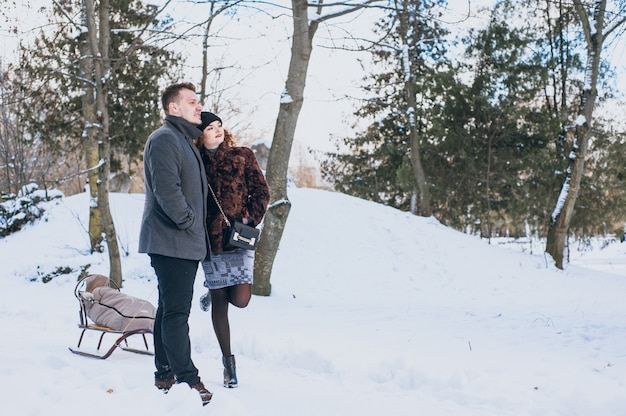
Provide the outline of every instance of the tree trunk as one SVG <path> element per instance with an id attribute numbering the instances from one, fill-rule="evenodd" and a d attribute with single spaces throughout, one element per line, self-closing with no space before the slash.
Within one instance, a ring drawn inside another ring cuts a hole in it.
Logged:
<path id="1" fill-rule="evenodd" d="M 309 19 L 307 0 L 292 0 L 292 10 L 293 30 L 291 56 L 285 88 L 282 94 L 266 171 L 267 181 L 271 191 L 271 200 L 264 221 L 263 234 L 257 247 L 254 271 L 253 295 L 269 296 L 271 291 L 270 278 L 273 265 L 291 207 L 287 192 L 287 182 L 288 166 L 297 122 L 304 100 L 303 96 L 312 49 L 312 40 L 319 25 L 322 21 L 352 13 L 380 0 L 367 0 L 362 3 L 349 5 L 334 13 L 321 15 L 323 8 L 322 1 L 318 1 L 316 18 Z"/>
<path id="2" fill-rule="evenodd" d="M 214 19 L 214 11 L 215 3 L 211 1 L 210 8 L 210 12 L 209 17 L 205 24 L 205 29 L 202 38 L 202 68 L 200 86 L 200 102 L 206 105 L 206 101 L 209 96 L 209 93 L 207 85 L 207 80 L 209 72 L 208 52 L 209 44 L 209 39 L 211 26 Z M 217 109 L 210 110 L 217 112 Z"/>
<path id="3" fill-rule="evenodd" d="M 291 205 L 287 193 L 287 181 L 288 165 L 297 122 L 304 100 L 303 96 L 307 72 L 312 50 L 312 40 L 318 23 L 314 21 L 309 25 L 306 0 L 292 0 L 293 24 L 294 28 L 293 32 L 291 56 L 286 84 L 282 95 L 267 166 L 266 176 L 271 192 L 271 199 L 268 210 L 264 220 L 263 234 L 256 251 L 254 274 L 253 293 L 257 295 L 269 296 L 271 292 L 270 276 L 275 258 L 290 210 Z"/>
<path id="4" fill-rule="evenodd" d="M 99 177 L 98 172 L 99 157 L 98 144 L 98 133 L 95 122 L 96 116 L 96 110 L 94 85 L 85 81 L 84 86 L 85 92 L 82 97 L 82 114 L 85 126 L 85 159 L 87 170 L 89 189 L 89 228 L 90 248 L 91 252 L 102 252 L 103 229 L 101 216 L 97 206 L 98 190 L 97 186 Z M 80 34 L 79 41 L 81 56 L 80 64 L 82 76 L 84 80 L 89 80 L 93 78 L 94 65 L 86 31 Z"/>
<path id="5" fill-rule="evenodd" d="M 96 186 L 91 182 L 90 190 L 96 189 L 97 195 L 97 203 L 93 209 L 101 219 L 102 232 L 107 244 L 110 265 L 109 276 L 113 284 L 122 287 L 122 278 L 120 254 L 115 228 L 110 210 L 108 186 L 108 179 L 110 175 L 110 159 L 109 120 L 106 84 L 111 75 L 111 70 L 108 51 L 110 42 L 109 15 L 110 8 L 109 0 L 101 0 L 99 6 L 98 21 L 96 17 L 94 0 L 84 0 L 89 41 L 89 48 L 94 59 L 94 75 L 95 97 L 97 112 L 91 120 L 91 124 L 98 127 L 93 129 L 97 137 L 99 164 Z"/>
<path id="6" fill-rule="evenodd" d="M 416 186 L 418 192 L 419 202 L 418 206 L 413 214 L 428 217 L 432 215 L 428 183 L 421 159 L 420 147 L 420 137 L 417 125 L 416 115 L 417 105 L 415 94 L 415 77 L 416 69 L 412 68 L 408 43 L 408 24 L 407 17 L 408 9 L 407 0 L 403 0 L 403 10 L 399 11 L 401 22 L 400 29 L 404 44 L 402 54 L 402 65 L 404 73 L 404 88 L 408 105 L 407 114 L 409 121 L 410 147 L 410 157 L 413 169 Z"/>
<path id="7" fill-rule="evenodd" d="M 593 110 L 597 94 L 597 82 L 600 65 L 600 59 L 603 43 L 604 17 L 606 6 L 606 0 L 597 0 L 593 18 L 594 28 L 590 28 L 590 21 L 585 10 L 579 0 L 575 0 L 574 3 L 579 16 L 587 43 L 587 62 L 585 70 L 585 84 L 581 96 L 581 103 L 574 131 L 574 145 L 571 153 L 565 179 L 555 208 L 552 214 L 546 245 L 546 252 L 551 255 L 555 262 L 556 267 L 563 270 L 563 260 L 565 243 L 580 188 L 591 129 Z"/>
<path id="8" fill-rule="evenodd" d="M 417 126 L 416 115 L 415 117 L 417 103 L 415 97 L 413 78 L 412 76 L 405 83 L 405 90 L 407 97 L 409 109 L 408 108 L 410 140 L 410 157 L 415 177 L 415 181 L 419 198 L 419 203 L 414 214 L 426 217 L 430 217 L 432 213 L 430 201 L 430 192 L 428 187 L 428 183 L 421 159 L 420 146 L 420 138 Z"/>

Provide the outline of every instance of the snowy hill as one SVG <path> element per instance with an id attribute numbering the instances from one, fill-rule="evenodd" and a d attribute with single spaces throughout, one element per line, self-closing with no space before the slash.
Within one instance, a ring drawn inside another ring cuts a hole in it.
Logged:
<path id="1" fill-rule="evenodd" d="M 153 387 L 153 358 L 119 351 L 103 361 L 77 356 L 67 350 L 78 342 L 78 305 L 72 293 L 79 270 L 108 274 L 107 255 L 89 254 L 87 232 L 88 199 L 85 193 L 51 203 L 42 221 L 0 240 L 1 283 L 0 319 L 4 342 L 0 345 L 0 401 L 5 415 L 184 415 L 416 415 L 516 415 L 626 415 L 626 317 L 624 268 L 613 267 L 610 273 L 572 265 L 560 272 L 541 255 L 528 255 L 488 244 L 447 228 L 431 218 L 419 218 L 400 211 L 337 193 L 307 189 L 289 189 L 293 205 L 273 271 L 271 297 L 254 297 L 246 310 L 231 308 L 232 345 L 238 363 L 239 389 L 227 390 L 221 386 L 221 357 L 208 313 L 200 311 L 197 300 L 204 291 L 199 269 L 190 321 L 193 359 L 205 384 L 214 394 L 212 403 L 203 409 L 195 392 L 177 385 L 165 396 Z M 156 303 L 156 282 L 147 256 L 136 253 L 143 198 L 142 194 L 112 194 L 112 208 L 121 249 L 128 254 L 122 259 L 125 292 Z M 626 244 L 617 243 L 604 250 L 602 264 L 626 265 Z M 42 276 L 53 274 L 60 267 L 76 271 L 42 284 Z M 586 256 L 586 264 L 598 263 L 591 254 Z"/>

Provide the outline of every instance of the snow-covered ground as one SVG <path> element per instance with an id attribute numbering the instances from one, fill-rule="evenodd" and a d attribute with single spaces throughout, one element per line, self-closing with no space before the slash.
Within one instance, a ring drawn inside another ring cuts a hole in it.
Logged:
<path id="1" fill-rule="evenodd" d="M 81 268 L 108 275 L 107 255 L 89 254 L 86 232 L 88 201 L 86 193 L 51 202 L 42 221 L 0 240 L 0 327 L 4 336 L 0 348 L 0 404 L 3 415 L 197 415 L 366 415 L 603 416 L 626 415 L 626 244 L 615 243 L 574 256 L 563 272 L 552 267 L 539 248 L 531 254 L 487 243 L 444 227 L 433 219 L 415 217 L 404 212 L 337 193 L 308 189 L 289 189 L 293 206 L 272 274 L 272 295 L 253 298 L 247 309 L 230 308 L 233 348 L 237 359 L 240 388 L 228 390 L 221 386 L 221 357 L 208 314 L 200 310 L 197 300 L 204 291 L 199 268 L 190 323 L 193 357 L 202 378 L 214 395 L 211 405 L 202 408 L 198 394 L 179 384 L 165 396 L 153 387 L 153 358 L 118 350 L 105 361 L 76 356 L 67 349 L 78 343 L 78 306 L 72 291 Z M 112 194 L 112 208 L 121 248 L 127 253 L 122 260 L 125 292 L 156 304 L 156 282 L 147 256 L 137 254 L 137 238 L 143 203 L 142 194 Z M 66 266 L 74 271 L 43 284 L 40 278 Z M 98 342 L 93 333 L 82 342 L 86 346 Z"/>

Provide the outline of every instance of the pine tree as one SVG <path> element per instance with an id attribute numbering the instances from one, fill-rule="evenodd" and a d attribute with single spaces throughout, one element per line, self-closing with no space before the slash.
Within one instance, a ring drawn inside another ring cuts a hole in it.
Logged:
<path id="1" fill-rule="evenodd" d="M 176 78 L 179 73 L 178 56 L 151 42 L 148 29 L 163 31 L 167 23 L 156 19 L 157 6 L 123 0 L 112 0 L 110 17 L 111 37 L 110 57 L 112 73 L 107 74 L 108 109 L 110 117 L 110 129 L 109 134 L 112 151 L 111 168 L 113 172 L 123 169 L 122 160 L 129 164 L 125 168 L 130 170 L 130 164 L 140 160 L 145 141 L 150 132 L 160 124 L 160 85 Z M 61 159 L 84 152 L 82 106 L 81 98 L 85 91 L 79 71 L 81 28 L 75 24 L 80 21 L 81 1 L 58 2 L 51 17 L 52 29 L 41 33 L 32 45 L 23 45 L 18 71 L 23 76 L 24 110 L 20 117 L 22 122 L 28 124 L 30 134 L 49 144 L 56 152 L 52 157 Z M 61 181 L 82 172 L 84 165 L 73 162 L 66 164 L 68 171 L 58 173 L 57 179 Z"/>
<path id="2" fill-rule="evenodd" d="M 382 73 L 371 75 L 365 88 L 372 96 L 356 113 L 357 117 L 378 119 L 366 131 L 355 138 L 345 138 L 339 148 L 348 148 L 349 155 L 342 151 L 326 153 L 327 159 L 322 164 L 322 175 L 341 191 L 428 216 L 431 212 L 429 172 L 422 166 L 428 146 L 427 132 L 431 125 L 430 115 L 447 88 L 441 81 L 447 74 L 449 63 L 446 59 L 446 32 L 439 22 L 441 1 L 396 1 L 388 10 L 388 14 L 379 22 L 375 31 L 381 39 L 373 42 L 372 51 L 375 65 L 382 68 Z"/>
<path id="3" fill-rule="evenodd" d="M 112 169 L 116 166 L 114 154 L 125 154 L 137 160 L 148 132 L 154 128 L 159 118 L 158 81 L 170 68 L 158 61 L 162 56 L 170 60 L 170 55 L 159 48 L 146 45 L 143 37 L 155 24 L 156 7 L 122 0 L 92 0 L 74 1 L 55 1 L 52 29 L 41 34 L 36 40 L 34 48 L 24 49 L 22 72 L 29 75 L 31 94 L 23 94 L 34 104 L 24 118 L 33 135 L 44 141 L 57 144 L 59 152 L 69 149 L 79 151 L 83 157 L 77 171 L 88 175 L 90 196 L 89 209 L 89 234 L 91 251 L 103 252 L 106 243 L 110 264 L 109 276 L 119 287 L 123 284 L 119 247 L 109 203 L 109 180 Z"/>
<path id="4" fill-rule="evenodd" d="M 462 230 L 477 231 L 486 236 L 509 232 L 523 234 L 529 221 L 535 229 L 542 226 L 548 214 L 542 199 L 548 192 L 537 192 L 550 187 L 552 133 L 559 122 L 555 115 L 547 111 L 542 96 L 548 72 L 539 55 L 532 52 L 538 39 L 529 26 L 512 26 L 507 22 L 524 20 L 512 18 L 517 9 L 504 4 L 495 9 L 488 28 L 471 32 L 467 40 L 467 52 L 462 62 L 453 65 L 446 56 L 444 47 L 437 50 L 442 52 L 431 56 L 433 65 L 420 67 L 417 95 L 421 104 L 416 112 L 421 139 L 421 152 L 424 169 L 428 172 L 434 213 L 443 222 Z M 338 190 L 408 210 L 412 199 L 411 189 L 415 186 L 410 172 L 411 164 L 406 163 L 408 150 L 404 92 L 398 87 L 401 70 L 384 48 L 375 55 L 395 71 L 376 75 L 369 89 L 376 95 L 357 112 L 357 116 L 383 116 L 355 139 L 345 138 L 343 145 L 349 151 L 332 153 L 324 166 L 327 179 L 333 180 Z"/>

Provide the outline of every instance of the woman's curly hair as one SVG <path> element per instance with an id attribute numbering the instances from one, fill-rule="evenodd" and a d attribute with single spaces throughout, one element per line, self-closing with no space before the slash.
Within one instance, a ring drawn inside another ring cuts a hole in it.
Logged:
<path id="1" fill-rule="evenodd" d="M 230 147 L 234 147 L 237 145 L 233 135 L 230 130 L 224 129 L 224 140 Z"/>

